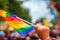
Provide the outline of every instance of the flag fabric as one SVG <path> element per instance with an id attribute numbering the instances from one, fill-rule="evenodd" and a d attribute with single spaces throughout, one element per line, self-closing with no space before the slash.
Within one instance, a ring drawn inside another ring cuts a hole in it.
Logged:
<path id="1" fill-rule="evenodd" d="M 10 13 L 3 10 L 0 10 L 0 16 L 3 17 L 4 20 L 13 28 L 23 37 L 24 37 L 30 32 L 35 29 L 34 28 L 33 26 L 26 23 L 22 20 L 20 19 L 22 18 L 20 18 L 15 15 Z"/>
<path id="2" fill-rule="evenodd" d="M 57 15 L 58 17 L 58 12 L 56 8 L 56 6 L 54 2 L 53 1 L 50 5 L 50 11 L 52 15 L 53 15 L 55 20 L 56 20 Z"/>

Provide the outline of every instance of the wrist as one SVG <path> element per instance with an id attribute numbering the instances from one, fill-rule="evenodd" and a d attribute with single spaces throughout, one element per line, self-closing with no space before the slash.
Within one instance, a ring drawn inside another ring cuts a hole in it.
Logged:
<path id="1" fill-rule="evenodd" d="M 49 40 L 51 38 L 49 37 L 45 38 L 41 38 L 41 40 Z"/>

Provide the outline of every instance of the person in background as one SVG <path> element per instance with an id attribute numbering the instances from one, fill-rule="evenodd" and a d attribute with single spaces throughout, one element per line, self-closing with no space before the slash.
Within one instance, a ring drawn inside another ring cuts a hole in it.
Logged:
<path id="1" fill-rule="evenodd" d="M 31 40 L 29 35 L 28 37 L 27 35 L 26 40 Z"/>
<path id="2" fill-rule="evenodd" d="M 57 40 L 57 33 L 53 32 L 55 31 L 50 31 L 50 40 Z"/>
<path id="3" fill-rule="evenodd" d="M 5 30 L 5 37 L 9 40 L 10 40 L 10 35 L 11 33 Z"/>
<path id="4" fill-rule="evenodd" d="M 7 40 L 7 38 L 5 38 L 5 32 L 1 30 L 0 31 L 0 40 Z"/>
<path id="5" fill-rule="evenodd" d="M 31 40 L 38 40 L 39 39 L 37 34 L 35 30 L 33 30 L 33 31 L 29 33 L 29 36 Z"/>
<path id="6" fill-rule="evenodd" d="M 12 39 L 10 40 L 17 40 L 17 38 L 16 37 L 12 37 Z"/>

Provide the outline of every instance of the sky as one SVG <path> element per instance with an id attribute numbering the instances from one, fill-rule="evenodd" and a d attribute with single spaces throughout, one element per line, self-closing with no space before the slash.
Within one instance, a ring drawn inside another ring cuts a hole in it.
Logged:
<path id="1" fill-rule="evenodd" d="M 31 0 L 23 2 L 23 4 L 22 4 L 24 8 L 27 8 L 31 11 L 29 12 L 32 18 L 32 22 L 35 23 L 37 19 L 41 18 L 42 17 L 46 17 L 48 21 L 52 19 L 53 18 L 50 14 L 48 6 L 49 2 L 49 1 L 37 0 Z"/>

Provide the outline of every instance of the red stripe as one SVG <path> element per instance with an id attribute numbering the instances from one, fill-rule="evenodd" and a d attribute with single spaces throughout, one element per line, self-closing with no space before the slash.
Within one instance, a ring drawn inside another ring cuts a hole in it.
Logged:
<path id="1" fill-rule="evenodd" d="M 10 16 L 8 17 L 3 18 L 7 21 L 12 21 L 16 19 Z"/>

